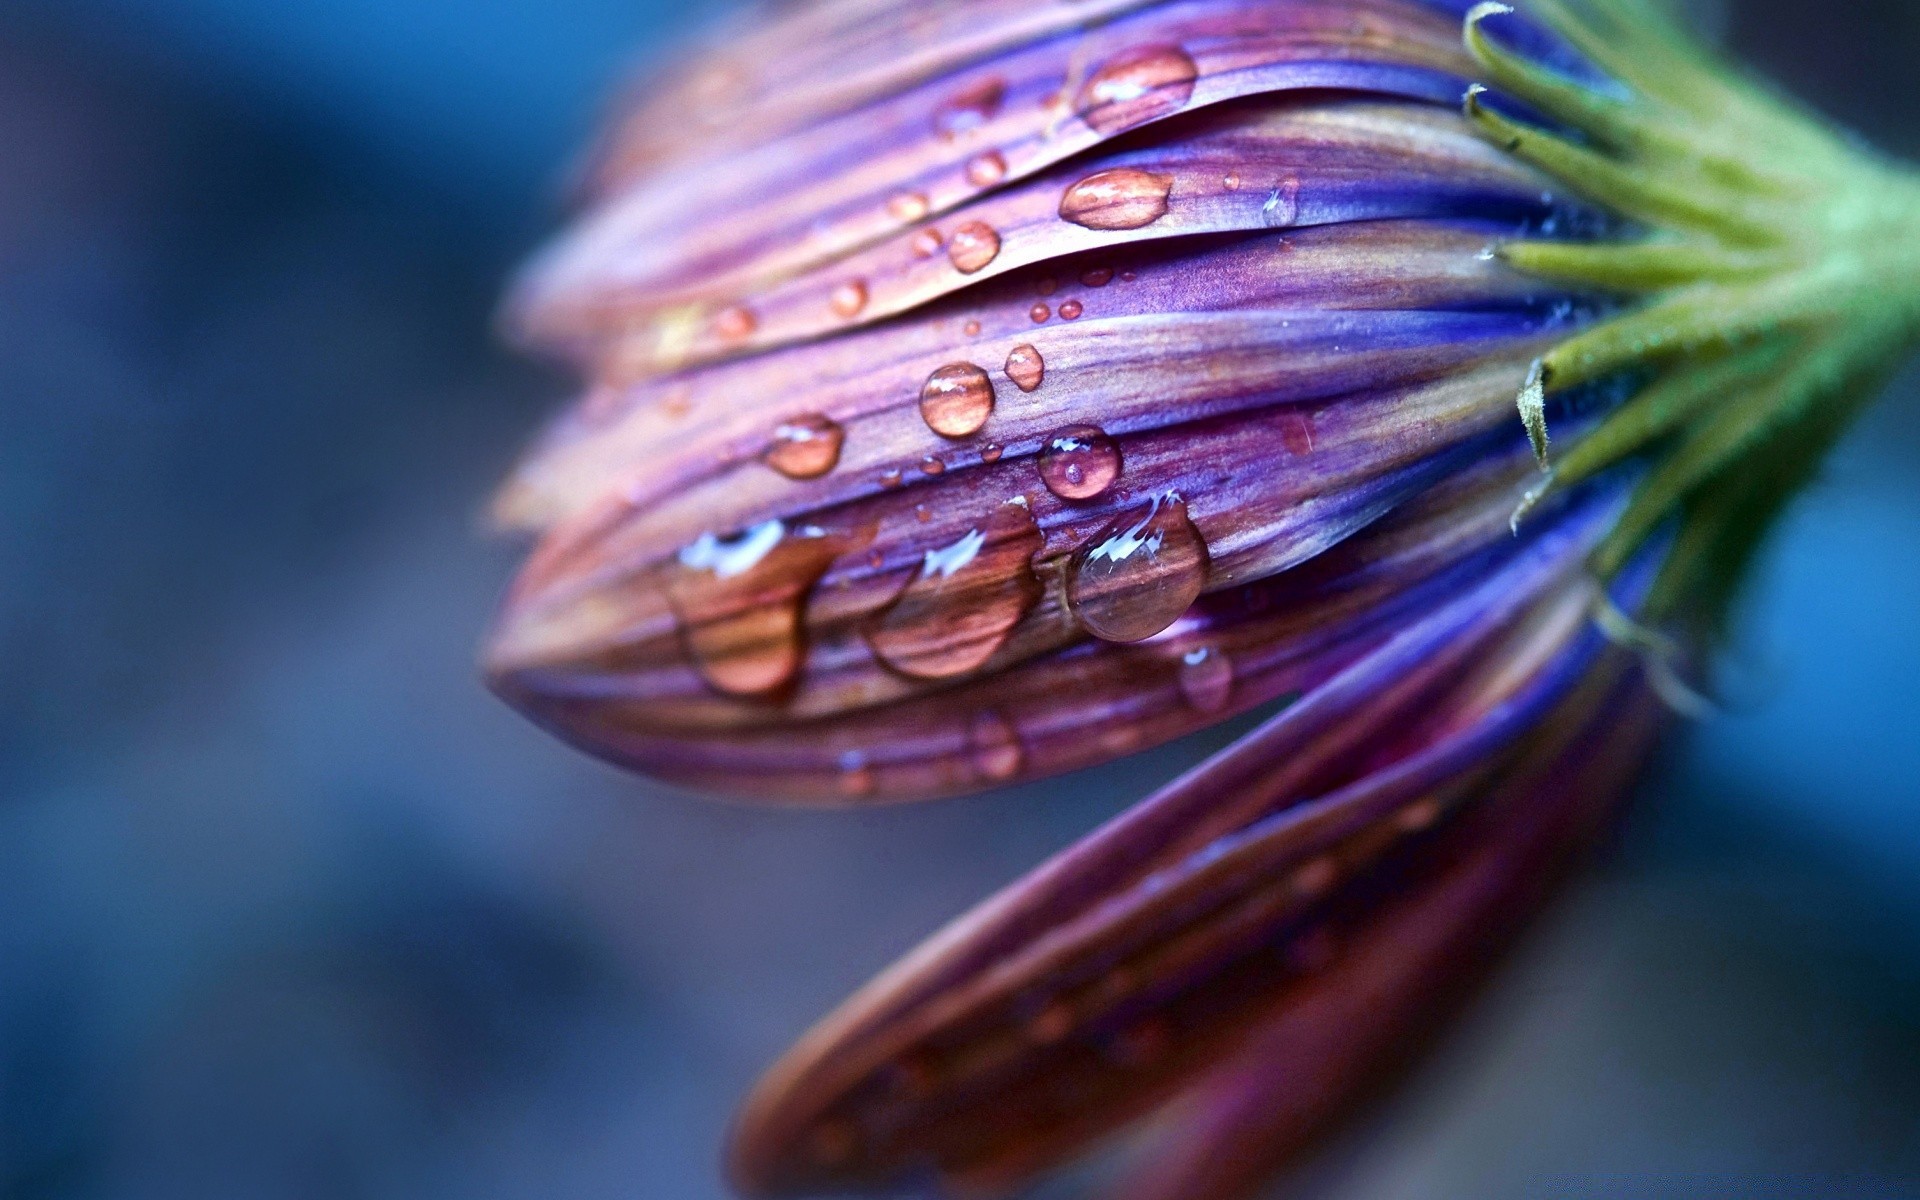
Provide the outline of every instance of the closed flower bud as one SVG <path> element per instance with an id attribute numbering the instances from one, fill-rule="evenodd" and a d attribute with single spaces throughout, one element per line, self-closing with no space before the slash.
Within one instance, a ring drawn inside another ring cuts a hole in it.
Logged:
<path id="1" fill-rule="evenodd" d="M 507 312 L 523 341 L 577 362 L 589 389 L 541 438 L 497 498 L 498 519 L 539 536 L 486 651 L 495 688 L 540 723 L 590 752 L 659 777 L 756 800 L 863 804 L 976 790 L 1111 760 L 1264 705 L 1280 710 L 1254 733 L 972 912 L 849 1001 L 768 1074 L 739 1118 L 731 1169 L 750 1194 L 793 1194 L 935 1177 L 978 1188 L 1010 1186 L 1151 1113 L 1172 1113 L 1167 1152 L 1128 1184 L 1132 1200 L 1245 1195 L 1426 1026 L 1618 800 L 1670 708 L 1699 705 L 1688 682 L 1758 533 L 1912 339 L 1915 185 L 1739 79 L 1637 0 L 1467 6 L 1436 0 L 981 1 L 944 5 L 828 0 L 744 23 L 628 109 L 601 147 L 578 224 L 528 271 Z"/>

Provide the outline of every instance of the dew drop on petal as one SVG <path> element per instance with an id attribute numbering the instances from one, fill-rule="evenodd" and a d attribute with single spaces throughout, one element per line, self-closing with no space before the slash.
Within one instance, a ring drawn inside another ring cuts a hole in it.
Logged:
<path id="1" fill-rule="evenodd" d="M 1066 593 L 1070 609 L 1088 630 L 1106 641 L 1139 642 L 1167 629 L 1199 597 L 1209 564 L 1206 546 L 1178 494 L 1169 492 L 1114 520 L 1075 554 L 1068 567 Z"/>
<path id="2" fill-rule="evenodd" d="M 1029 310 L 1030 319 L 1037 324 L 1045 323 L 1051 317 L 1052 313 L 1050 306 L 1044 302 L 1036 302 Z"/>
<path id="3" fill-rule="evenodd" d="M 1070 299 L 1065 301 L 1059 306 L 1058 313 L 1063 320 L 1071 321 L 1077 319 L 1084 311 L 1082 303 L 1076 299 Z"/>
<path id="4" fill-rule="evenodd" d="M 1076 96 L 1074 109 L 1087 125 L 1102 135 L 1111 135 L 1166 116 L 1183 108 L 1190 101 L 1199 69 L 1191 56 L 1178 45 L 1148 45 L 1127 50 L 1105 62 L 1087 79 Z"/>
<path id="5" fill-rule="evenodd" d="M 1086 500 L 1099 496 L 1109 488 L 1121 473 L 1121 459 L 1118 447 L 1104 431 L 1094 426 L 1073 426 L 1058 431 L 1049 437 L 1043 445 L 1038 459 L 1038 468 L 1043 482 L 1052 493 L 1066 500 Z"/>
<path id="6" fill-rule="evenodd" d="M 997 113 L 1004 99 L 1006 87 L 1005 80 L 996 75 L 968 84 L 949 96 L 935 108 L 933 122 L 936 133 L 944 140 L 952 140 L 985 124 Z"/>
<path id="7" fill-rule="evenodd" d="M 1063 193 L 1057 212 L 1062 219 L 1089 229 L 1111 231 L 1139 229 L 1154 223 L 1167 212 L 1173 177 L 1135 168 L 1115 168 L 1093 173 L 1072 185 Z"/>
<path id="8" fill-rule="evenodd" d="M 848 540 L 811 526 L 791 529 L 774 519 L 726 539 L 707 533 L 681 551 L 665 588 L 686 646 L 702 676 L 717 690 L 731 695 L 754 696 L 774 691 L 792 680 L 803 658 L 802 619 L 805 597 L 837 556 L 848 548 Z"/>
<path id="9" fill-rule="evenodd" d="M 1045 364 L 1040 352 L 1030 344 L 1021 344 L 1010 351 L 1004 365 L 1004 374 L 1023 392 L 1032 392 L 1041 386 L 1044 378 Z"/>
<path id="10" fill-rule="evenodd" d="M 1262 224 L 1270 228 L 1284 228 L 1294 225 L 1299 217 L 1299 184 L 1297 180 L 1289 178 L 1271 190 L 1261 209 Z"/>
<path id="11" fill-rule="evenodd" d="M 947 244 L 947 251 L 950 262 L 963 274 L 972 274 L 984 268 L 997 257 L 1001 244 L 998 233 L 984 222 L 974 221 L 962 225 L 953 232 Z"/>
<path id="12" fill-rule="evenodd" d="M 922 193 L 909 191 L 895 194 L 887 201 L 887 211 L 890 217 L 902 223 L 909 223 L 923 219 L 930 211 L 929 199 Z"/>
<path id="13" fill-rule="evenodd" d="M 731 341 L 741 340 L 751 335 L 757 327 L 757 319 L 754 313 L 744 305 L 734 304 L 722 309 L 715 317 L 713 327 L 716 334 L 724 340 Z"/>
<path id="14" fill-rule="evenodd" d="M 1052 296 L 1058 289 L 1058 280 L 1050 275 L 1037 280 L 1036 291 L 1041 297 Z"/>
<path id="15" fill-rule="evenodd" d="M 976 155 L 968 161 L 965 167 L 965 177 L 971 185 L 981 188 L 991 187 L 1003 181 L 1006 177 L 1008 169 L 1004 156 L 999 151 L 989 150 Z"/>
<path id="16" fill-rule="evenodd" d="M 963 327 L 963 335 L 970 337 L 974 337 L 980 334 L 982 327 L 979 321 L 975 320 L 968 320 Z"/>
<path id="17" fill-rule="evenodd" d="M 830 295 L 829 302 L 831 307 L 836 314 L 844 318 L 850 319 L 858 315 L 866 306 L 869 296 L 868 286 L 864 280 L 855 279 L 843 282 L 834 288 Z"/>
<path id="18" fill-rule="evenodd" d="M 924 259 L 931 258 L 940 251 L 943 243 L 942 237 L 937 228 L 929 227 L 920 230 L 913 235 L 909 242 L 910 251 L 917 258 Z"/>
<path id="19" fill-rule="evenodd" d="M 1100 288 L 1105 286 L 1112 280 L 1114 273 L 1112 269 L 1103 267 L 1089 270 L 1083 273 L 1080 277 L 1081 284 L 1090 288 Z"/>
<path id="20" fill-rule="evenodd" d="M 837 464 L 845 436 L 843 428 L 831 419 L 819 414 L 809 414 L 783 423 L 776 428 L 763 458 L 769 466 L 790 478 L 811 479 L 826 474 Z"/>
<path id="21" fill-rule="evenodd" d="M 936 476 L 942 474 L 946 469 L 946 462 L 936 455 L 928 455 L 921 460 L 920 468 L 923 473 L 930 476 Z"/>
<path id="22" fill-rule="evenodd" d="M 982 779 L 993 782 L 1005 782 L 1017 776 L 1024 764 L 1025 753 L 1017 734 L 1010 724 L 997 713 L 988 710 L 975 714 L 969 730 L 969 759 L 975 771 Z"/>
<path id="23" fill-rule="evenodd" d="M 990 464 L 998 461 L 1002 456 L 1004 448 L 994 443 L 987 443 L 980 448 L 980 457 L 982 462 Z"/>
<path id="24" fill-rule="evenodd" d="M 928 377 L 920 393 L 920 411 L 928 426 L 943 437 L 958 438 L 969 436 L 983 427 L 993 412 L 995 400 L 994 388 L 986 371 L 970 363 L 958 362 L 940 367 Z"/>
<path id="25" fill-rule="evenodd" d="M 903 482 L 903 472 L 897 468 L 889 468 L 881 473 L 879 481 L 882 487 L 890 489 L 900 487 Z"/>
<path id="26" fill-rule="evenodd" d="M 1210 714 L 1222 711 L 1229 703 L 1234 682 L 1234 675 L 1231 660 L 1221 651 L 1207 646 L 1186 652 L 1182 657 L 1178 681 L 1181 692 L 1188 704 L 1198 712 Z"/>
<path id="27" fill-rule="evenodd" d="M 897 672 L 917 678 L 946 678 L 971 672 L 989 660 L 1042 595 L 1030 562 L 1044 540 L 1029 510 L 1021 503 L 1001 505 L 987 520 L 950 545 L 927 551 L 919 570 L 892 605 L 867 629 L 867 641 L 878 658 Z"/>

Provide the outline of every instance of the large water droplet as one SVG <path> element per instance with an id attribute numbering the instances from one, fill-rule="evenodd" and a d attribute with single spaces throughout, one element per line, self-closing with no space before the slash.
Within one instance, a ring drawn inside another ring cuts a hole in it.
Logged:
<path id="1" fill-rule="evenodd" d="M 1112 522 L 1076 553 L 1069 566 L 1066 597 L 1074 613 L 1088 630 L 1104 640 L 1123 642 L 1141 641 L 1166 629 L 1183 614 L 1200 595 L 1208 569 L 1207 549 L 1179 494 L 1170 492 Z"/>
<path id="2" fill-rule="evenodd" d="M 1030 562 L 1045 540 L 1024 504 L 1011 503 L 1000 506 L 988 520 L 949 546 L 927 552 L 916 576 L 907 584 L 894 604 L 868 629 L 867 640 L 877 656 L 896 671 L 919 678 L 945 678 L 970 672 L 981 666 L 1004 644 L 1011 632 L 1040 597 L 1041 589 Z"/>
<path id="3" fill-rule="evenodd" d="M 969 758 L 976 772 L 987 781 L 1004 782 L 1015 778 L 1024 764 L 1025 752 L 1016 732 L 1006 719 L 991 710 L 976 713 L 969 728 Z"/>
<path id="4" fill-rule="evenodd" d="M 771 692 L 792 681 L 803 657 L 802 610 L 808 592 L 847 545 L 847 539 L 810 526 L 789 530 L 782 521 L 771 520 L 727 539 L 708 533 L 681 551 L 666 588 L 689 652 L 703 676 L 714 688 L 732 695 L 753 696 Z"/>
<path id="5" fill-rule="evenodd" d="M 931 374 L 923 386 L 920 397 L 920 411 L 928 426 L 943 437 L 958 438 L 969 436 L 983 427 L 993 411 L 995 400 L 994 388 L 986 371 L 970 363 L 958 362 L 942 366 Z"/>
<path id="6" fill-rule="evenodd" d="M 1121 460 L 1118 447 L 1104 431 L 1094 426 L 1072 426 L 1054 433 L 1043 445 L 1037 465 L 1043 481 L 1050 491 L 1063 499 L 1082 500 L 1094 498 L 1105 492 L 1120 474 Z"/>
<path id="7" fill-rule="evenodd" d="M 1001 244 L 998 232 L 983 222 L 971 221 L 956 228 L 947 243 L 948 256 L 954 267 L 964 274 L 972 274 L 984 268 L 997 257 Z"/>
<path id="8" fill-rule="evenodd" d="M 1004 365 L 1004 373 L 1023 392 L 1032 392 L 1041 386 L 1044 378 L 1045 363 L 1040 353 L 1032 344 L 1021 344 L 1010 351 Z"/>
<path id="9" fill-rule="evenodd" d="M 789 478 L 810 479 L 826 474 L 837 464 L 844 439 L 844 429 L 831 419 L 819 414 L 808 414 L 784 423 L 777 427 L 763 457 L 767 464 Z"/>
<path id="10" fill-rule="evenodd" d="M 1179 687 L 1186 701 L 1197 711 L 1210 714 L 1222 711 L 1229 703 L 1234 682 L 1234 674 L 1231 660 L 1218 649 L 1203 647 L 1188 652 L 1182 657 L 1179 675 Z"/>
<path id="11" fill-rule="evenodd" d="M 1188 52 L 1177 45 L 1149 45 L 1128 50 L 1107 61 L 1087 79 L 1075 99 L 1075 110 L 1088 125 L 1098 133 L 1109 136 L 1178 111 L 1189 103 L 1199 71 Z"/>
<path id="12" fill-rule="evenodd" d="M 1128 230 L 1141 228 L 1153 223 L 1166 213 L 1174 177 L 1134 168 L 1114 168 L 1089 175 L 1069 187 L 1062 196 L 1058 210 L 1059 217 L 1067 221 L 1093 230 Z"/>
<path id="13" fill-rule="evenodd" d="M 969 83 L 940 103 L 934 113 L 933 121 L 936 132 L 943 140 L 952 140 L 985 124 L 998 112 L 1005 95 L 1005 81 L 997 75 Z"/>
<path id="14" fill-rule="evenodd" d="M 1262 206 L 1261 215 L 1263 224 L 1270 228 L 1284 228 L 1294 225 L 1299 217 L 1299 181 L 1289 178 L 1272 189 Z"/>

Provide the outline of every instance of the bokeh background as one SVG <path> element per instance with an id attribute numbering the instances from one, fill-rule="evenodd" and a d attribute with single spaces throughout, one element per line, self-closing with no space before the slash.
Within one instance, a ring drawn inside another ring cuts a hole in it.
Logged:
<path id="1" fill-rule="evenodd" d="M 761 1066 L 844 992 L 934 926 L 1201 754 L 1193 744 L 1053 784 L 905 811 L 797 816 L 717 806 L 615 774 L 548 742 L 481 692 L 471 654 L 516 552 L 480 531 L 481 497 L 567 381 L 505 357 L 489 338 L 490 306 L 510 265 L 556 223 L 569 159 L 617 78 L 706 11 L 684 0 L 5 0 L 0 3 L 0 1199 L 341 1200 L 384 1197 L 701 1199 L 723 1195 L 714 1160 L 730 1106 Z M 1618 841 L 1540 924 L 1490 991 L 1393 1099 L 1278 1188 L 1298 1197 L 1920 1195 L 1920 376 L 1909 376 L 1850 441 L 1774 547 L 1743 628 L 1737 711 L 1675 742 Z M 1920 4 L 1750 0 L 1710 13 L 1733 43 L 1881 146 L 1920 154 Z"/>

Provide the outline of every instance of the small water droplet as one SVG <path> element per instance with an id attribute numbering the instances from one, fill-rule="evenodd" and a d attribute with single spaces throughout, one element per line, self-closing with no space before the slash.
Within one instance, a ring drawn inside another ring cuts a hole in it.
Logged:
<path id="1" fill-rule="evenodd" d="M 1305 456 L 1314 450 L 1314 427 L 1310 414 L 1290 412 L 1281 415 L 1281 440 L 1288 452 L 1296 456 Z"/>
<path id="2" fill-rule="evenodd" d="M 1077 94 L 1074 109 L 1090 128 L 1103 135 L 1111 135 L 1166 116 L 1184 107 L 1190 100 L 1199 71 L 1192 57 L 1178 45 L 1147 45 L 1128 50 L 1107 61 L 1088 78 Z"/>
<path id="3" fill-rule="evenodd" d="M 952 544 L 926 553 L 921 567 L 896 600 L 867 631 L 867 641 L 878 658 L 894 670 L 918 678 L 946 678 L 971 672 L 981 666 L 1002 646 L 1013 629 L 1039 599 L 1042 590 L 1030 562 L 1044 541 L 1031 514 L 1023 504 L 1004 504 L 982 524 Z"/>
<path id="4" fill-rule="evenodd" d="M 982 327 L 980 322 L 976 320 L 968 320 L 963 327 L 963 335 L 970 337 L 974 337 L 980 334 Z"/>
<path id="5" fill-rule="evenodd" d="M 1030 344 L 1021 344 L 1010 351 L 1003 367 L 1006 376 L 1023 392 L 1032 392 L 1041 386 L 1044 378 L 1045 364 L 1040 352 Z"/>
<path id="6" fill-rule="evenodd" d="M 1030 319 L 1037 324 L 1045 323 L 1051 317 L 1052 313 L 1050 306 L 1044 302 L 1036 302 L 1029 310 Z"/>
<path id="7" fill-rule="evenodd" d="M 922 193 L 909 191 L 895 194 L 887 201 L 887 211 L 890 217 L 902 223 L 910 223 L 923 219 L 931 209 L 928 198 Z"/>
<path id="8" fill-rule="evenodd" d="M 1070 562 L 1067 579 L 1067 602 L 1086 629 L 1106 641 L 1139 642 L 1166 629 L 1188 609 L 1203 589 L 1208 567 L 1207 548 L 1178 493 L 1167 493 L 1113 521 L 1085 545 Z"/>
<path id="9" fill-rule="evenodd" d="M 877 781 L 874 769 L 864 752 L 848 751 L 840 756 L 838 786 L 840 794 L 853 798 L 871 796 L 877 789 Z"/>
<path id="10" fill-rule="evenodd" d="M 1112 280 L 1114 273 L 1112 269 L 1103 267 L 1089 270 L 1080 276 L 1080 280 L 1083 285 L 1092 288 L 1100 288 L 1105 286 Z"/>
<path id="11" fill-rule="evenodd" d="M 809 414 L 784 423 L 777 427 L 763 457 L 769 466 L 790 478 L 811 479 L 826 474 L 837 464 L 845 437 L 843 427 L 821 414 Z"/>
<path id="12" fill-rule="evenodd" d="M 1084 310 L 1081 302 L 1076 299 L 1069 299 L 1060 305 L 1058 311 L 1060 317 L 1064 320 L 1070 321 L 1078 318 Z"/>
<path id="13" fill-rule="evenodd" d="M 993 412 L 995 400 L 994 388 L 986 371 L 970 363 L 956 362 L 941 367 L 930 375 L 923 386 L 920 397 L 920 411 L 928 426 L 943 437 L 958 438 L 969 436 L 983 427 Z"/>
<path id="14" fill-rule="evenodd" d="M 963 274 L 975 273 L 990 264 L 999 253 L 1001 243 L 998 233 L 984 222 L 974 221 L 965 224 L 956 229 L 948 242 L 947 251 L 950 262 Z"/>
<path id="15" fill-rule="evenodd" d="M 897 468 L 890 468 L 883 471 L 880 476 L 880 482 L 882 487 L 891 489 L 900 487 L 903 482 L 903 471 Z"/>
<path id="16" fill-rule="evenodd" d="M 1105 492 L 1120 475 L 1121 459 L 1118 447 L 1104 431 L 1094 426 L 1074 426 L 1055 432 L 1043 445 L 1038 462 L 1041 478 L 1051 492 L 1066 500 L 1084 500 L 1094 498 Z"/>
<path id="17" fill-rule="evenodd" d="M 730 341 L 738 341 L 751 335 L 757 327 L 757 319 L 752 311 L 744 305 L 734 304 L 723 308 L 714 319 L 714 331 L 720 338 Z"/>
<path id="18" fill-rule="evenodd" d="M 1127 270 L 1120 273 L 1120 279 L 1124 282 L 1134 282 L 1137 278 L 1137 273 L 1131 270 Z"/>
<path id="19" fill-rule="evenodd" d="M 1133 168 L 1114 168 L 1090 175 L 1070 186 L 1063 194 L 1057 212 L 1062 219 L 1089 229 L 1110 231 L 1138 229 L 1154 223 L 1167 212 L 1173 176 Z"/>
<path id="20" fill-rule="evenodd" d="M 728 538 L 705 534 L 681 552 L 666 589 L 689 653 L 705 679 L 720 692 L 751 697 L 771 692 L 787 684 L 796 673 L 803 657 L 801 618 L 806 595 L 848 543 L 812 526 L 791 530 L 775 519 Z"/>
<path id="21" fill-rule="evenodd" d="M 981 447 L 980 452 L 981 462 L 990 464 L 996 462 L 1002 457 L 1003 448 L 996 443 L 987 443 Z"/>
<path id="22" fill-rule="evenodd" d="M 988 150 L 972 157 L 965 166 L 965 177 L 971 185 L 981 188 L 992 187 L 1005 179 L 1009 169 L 1004 157 L 998 150 Z"/>
<path id="23" fill-rule="evenodd" d="M 864 280 L 855 279 L 843 282 L 834 288 L 830 296 L 830 306 L 837 315 L 850 319 L 858 315 L 866 306 L 869 296 L 868 286 Z"/>
<path id="24" fill-rule="evenodd" d="M 1241 185 L 1241 180 L 1239 175 L 1235 172 L 1229 172 L 1224 177 L 1222 182 L 1225 190 L 1230 191 L 1237 191 Z"/>
<path id="25" fill-rule="evenodd" d="M 983 125 L 997 113 L 1005 96 L 1005 80 L 997 76 L 992 76 L 968 84 L 945 99 L 935 109 L 933 120 L 935 131 L 943 140 L 952 140 Z"/>
<path id="26" fill-rule="evenodd" d="M 1212 648 L 1203 647 L 1188 652 L 1182 656 L 1179 678 L 1179 687 L 1186 701 L 1197 711 L 1210 714 L 1219 712 L 1226 708 L 1230 700 L 1234 677 L 1231 661 L 1223 652 Z"/>
<path id="27" fill-rule="evenodd" d="M 929 476 L 936 476 L 942 474 L 946 469 L 946 462 L 938 456 L 930 455 L 921 459 L 920 468 L 923 473 Z"/>
<path id="28" fill-rule="evenodd" d="M 1289 178 L 1271 190 L 1261 209 L 1262 224 L 1270 228 L 1283 228 L 1295 224 L 1299 217 L 1299 181 Z"/>
<path id="29" fill-rule="evenodd" d="M 917 522 L 924 524 L 931 523 L 933 514 L 931 509 L 924 505 L 916 505 L 914 511 L 914 515 Z"/>
<path id="30" fill-rule="evenodd" d="M 982 778 L 992 782 L 1005 782 L 1017 776 L 1024 765 L 1025 754 L 1016 732 L 1006 719 L 988 709 L 975 715 L 969 733 L 969 750 L 971 763 Z"/>
<path id="31" fill-rule="evenodd" d="M 916 258 L 924 259 L 931 258 L 939 252 L 943 244 L 942 236 L 936 227 L 928 227 L 917 231 L 909 241 L 910 250 Z"/>

